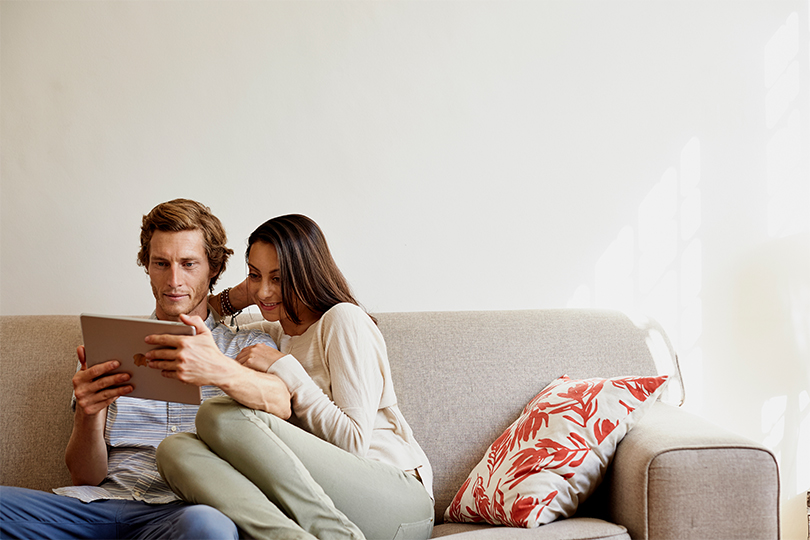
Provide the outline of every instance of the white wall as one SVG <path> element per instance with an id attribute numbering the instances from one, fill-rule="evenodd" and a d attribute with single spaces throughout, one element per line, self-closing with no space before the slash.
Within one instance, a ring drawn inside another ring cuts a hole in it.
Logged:
<path id="1" fill-rule="evenodd" d="M 181 196 L 202 200 L 223 219 L 237 254 L 223 281 L 231 285 L 242 279 L 244 239 L 261 221 L 282 213 L 305 212 L 323 225 L 338 261 L 366 307 L 373 311 L 497 309 L 606 306 L 651 314 L 664 323 L 681 354 L 689 409 L 773 448 L 780 455 L 785 502 L 810 488 L 810 135 L 810 16 L 807 1 L 677 1 L 199 2 L 5 1 L 0 2 L 0 109 L 1 189 L 0 314 L 149 313 L 153 304 L 144 272 L 135 265 L 140 217 L 158 202 Z M 799 520 L 791 520 L 785 533 L 800 534 Z"/>

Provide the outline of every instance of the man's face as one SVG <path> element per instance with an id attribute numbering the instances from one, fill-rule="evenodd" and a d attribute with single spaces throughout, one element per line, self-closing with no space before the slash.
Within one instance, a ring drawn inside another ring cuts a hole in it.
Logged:
<path id="1" fill-rule="evenodd" d="M 159 320 L 178 320 L 180 314 L 197 315 L 203 319 L 207 318 L 207 304 L 208 286 L 213 274 L 209 266 L 205 251 L 202 231 L 196 230 L 175 232 L 155 231 L 149 244 L 150 256 L 148 272 L 156 302 L 156 314 Z"/>

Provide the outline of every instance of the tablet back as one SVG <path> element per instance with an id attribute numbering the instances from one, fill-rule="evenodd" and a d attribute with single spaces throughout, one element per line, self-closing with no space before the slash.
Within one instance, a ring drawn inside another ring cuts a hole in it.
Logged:
<path id="1" fill-rule="evenodd" d="M 201 401 L 200 387 L 183 383 L 176 379 L 164 377 L 159 370 L 148 367 L 140 356 L 157 347 L 145 343 L 145 337 L 152 334 L 169 334 L 194 335 L 196 329 L 181 323 L 137 318 L 82 314 L 81 319 L 82 332 L 88 367 L 113 359 L 119 360 L 121 365 L 115 372 L 130 372 L 131 378 L 128 384 L 132 384 L 135 390 L 126 396 L 199 405 Z"/>

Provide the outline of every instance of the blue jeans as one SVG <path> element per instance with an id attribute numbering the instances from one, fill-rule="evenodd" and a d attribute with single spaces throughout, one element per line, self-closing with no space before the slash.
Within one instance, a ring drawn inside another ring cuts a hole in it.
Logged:
<path id="1" fill-rule="evenodd" d="M 124 538 L 136 540 L 161 539 L 182 540 L 221 539 L 238 540 L 237 528 L 232 521 L 216 509 L 203 505 L 191 505 L 179 502 L 153 505 L 138 501 L 122 500 L 106 500 L 84 503 L 77 499 L 48 492 L 12 487 L 1 486 L 0 491 L 0 538 L 19 539 L 111 539 Z"/>

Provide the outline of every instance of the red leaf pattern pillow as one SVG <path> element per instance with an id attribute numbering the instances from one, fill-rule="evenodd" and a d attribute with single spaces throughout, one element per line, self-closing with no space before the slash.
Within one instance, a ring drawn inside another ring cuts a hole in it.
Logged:
<path id="1" fill-rule="evenodd" d="M 580 502 L 586 499 L 599 484 L 619 442 L 663 391 L 668 376 L 575 380 L 563 376 L 552 383 L 527 404 L 519 418 L 490 446 L 484 457 L 469 475 L 445 513 L 445 521 L 485 523 L 518 527 L 535 527 L 573 514 Z"/>

